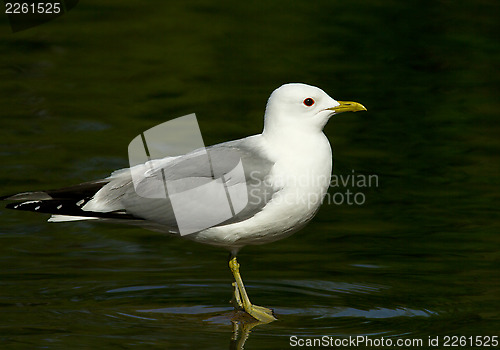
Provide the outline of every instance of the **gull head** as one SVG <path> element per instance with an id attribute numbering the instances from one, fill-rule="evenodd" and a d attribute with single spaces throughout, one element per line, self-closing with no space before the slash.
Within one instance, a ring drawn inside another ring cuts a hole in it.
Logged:
<path id="1" fill-rule="evenodd" d="M 365 107 L 359 103 L 348 101 L 337 101 L 331 97 L 319 88 L 305 84 L 299 83 L 289 83 L 282 86 L 273 91 L 268 101 L 265 115 L 264 132 L 273 132 L 279 129 L 283 131 L 290 128 L 307 132 L 312 131 L 321 132 L 331 116 L 344 112 L 350 111 L 354 112 L 359 111 L 366 111 Z"/>

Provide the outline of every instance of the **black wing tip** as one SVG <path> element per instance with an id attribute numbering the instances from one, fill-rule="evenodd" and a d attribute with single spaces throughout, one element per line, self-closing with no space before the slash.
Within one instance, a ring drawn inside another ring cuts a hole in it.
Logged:
<path id="1" fill-rule="evenodd" d="M 8 209 L 39 212 L 48 213 L 53 213 L 49 211 L 48 212 L 49 207 L 53 207 L 50 205 L 46 205 L 51 201 L 33 200 L 30 200 L 22 202 L 16 201 L 18 202 L 8 203 L 5 207 Z"/>
<path id="2" fill-rule="evenodd" d="M 57 215 L 100 218 L 107 219 L 138 220 L 145 220 L 122 211 L 106 212 L 107 213 L 81 210 L 88 201 L 92 199 L 96 192 L 109 182 L 109 179 L 103 179 L 54 190 L 31 192 L 24 192 L 0 197 L 0 200 L 11 200 L 16 202 L 6 204 L 7 209 L 19 210 Z"/>
<path id="3" fill-rule="evenodd" d="M 14 203 L 10 203 L 6 204 L 5 208 L 10 209 L 17 209 L 17 208 L 19 204 L 20 203 L 16 202 Z M 0 197 L 0 200 L 8 200 L 9 195 L 4 197 Z"/>
<path id="4" fill-rule="evenodd" d="M 29 200 L 19 201 L 7 204 L 6 208 L 10 209 L 43 213 L 59 215 L 78 216 L 94 216 L 92 212 L 82 210 L 82 208 L 87 201 L 88 203 L 89 198 L 85 199 L 80 199 L 79 201 L 71 200 L 57 200 L 53 199 L 49 200 Z"/>
<path id="5" fill-rule="evenodd" d="M 33 200 L 22 202 L 7 203 L 6 208 L 10 209 L 42 213 L 54 215 L 59 215 L 81 217 L 87 217 L 107 219 L 134 220 L 145 220 L 143 219 L 124 212 L 117 211 L 104 213 L 100 212 L 85 211 L 80 208 L 89 200 L 81 200 L 77 202 L 66 200 L 67 201 L 55 200 Z"/>

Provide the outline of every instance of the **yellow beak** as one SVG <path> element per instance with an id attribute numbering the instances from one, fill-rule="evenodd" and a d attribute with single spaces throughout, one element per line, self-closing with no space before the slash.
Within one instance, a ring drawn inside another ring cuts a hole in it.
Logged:
<path id="1" fill-rule="evenodd" d="M 335 107 L 329 108 L 327 109 L 330 110 L 335 111 L 336 114 L 349 111 L 353 112 L 362 111 L 367 111 L 367 109 L 361 104 L 356 102 L 348 101 L 336 101 L 340 104 L 339 105 Z"/>

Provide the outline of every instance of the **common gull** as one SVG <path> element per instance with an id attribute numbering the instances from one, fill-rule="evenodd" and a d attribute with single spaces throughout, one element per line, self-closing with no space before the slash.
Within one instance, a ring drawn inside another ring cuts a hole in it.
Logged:
<path id="1" fill-rule="evenodd" d="M 223 247 L 230 251 L 229 265 L 234 278 L 234 288 L 233 303 L 236 309 L 245 311 L 259 321 L 267 323 L 276 319 L 271 309 L 254 305 L 250 302 L 242 280 L 236 255 L 242 247 L 272 242 L 289 236 L 304 226 L 316 214 L 329 187 L 332 165 L 332 151 L 328 140 L 323 131 L 323 127 L 333 115 L 349 111 L 353 112 L 367 110 L 364 106 L 355 102 L 336 101 L 319 88 L 301 83 L 284 84 L 272 92 L 267 104 L 264 117 L 264 127 L 261 134 L 219 144 L 190 152 L 185 155 L 154 160 L 144 164 L 116 171 L 106 178 L 60 189 L 34 192 L 25 192 L 0 198 L 17 202 L 7 204 L 7 208 L 53 214 L 48 221 L 57 222 L 80 220 L 91 220 L 119 222 L 140 226 L 206 244 Z M 184 211 L 191 210 L 194 224 L 188 234 L 182 234 L 177 221 L 172 198 L 152 198 L 144 193 L 154 193 L 158 191 L 158 178 L 161 174 L 167 182 L 182 181 L 180 194 L 185 187 L 198 188 L 216 178 L 228 192 L 237 189 L 244 201 L 245 206 L 236 211 L 232 208 L 233 215 L 228 219 L 206 227 L 202 223 L 215 208 L 203 208 L 196 195 L 184 197 Z M 243 168 L 244 177 L 233 176 L 231 172 L 240 161 Z M 207 153 L 211 164 L 206 166 Z"/>

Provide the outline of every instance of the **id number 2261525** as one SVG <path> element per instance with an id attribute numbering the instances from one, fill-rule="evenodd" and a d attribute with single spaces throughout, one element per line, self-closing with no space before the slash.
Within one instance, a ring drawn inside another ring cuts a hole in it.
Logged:
<path id="1" fill-rule="evenodd" d="M 33 3 L 11 2 L 5 2 L 5 13 L 8 14 L 56 14 L 61 13 L 62 9 L 60 2 L 39 2 Z"/>

